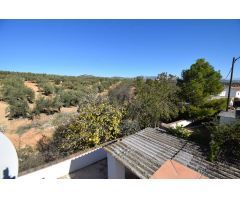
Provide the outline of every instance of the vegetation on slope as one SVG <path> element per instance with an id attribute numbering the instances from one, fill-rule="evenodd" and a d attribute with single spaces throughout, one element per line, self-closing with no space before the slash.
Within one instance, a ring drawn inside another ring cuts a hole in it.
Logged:
<path id="1" fill-rule="evenodd" d="M 161 122 L 170 122 L 182 117 L 190 119 L 198 123 L 202 121 L 211 121 L 219 112 L 225 108 L 226 103 L 226 99 L 212 100 L 211 97 L 221 92 L 223 88 L 220 82 L 221 76 L 209 63 L 202 59 L 198 59 L 189 69 L 183 70 L 181 79 L 166 73 L 161 73 L 154 79 L 147 79 L 140 77 L 133 79 L 105 78 L 86 76 L 63 76 L 40 74 L 0 72 L 1 91 L 2 99 L 9 103 L 10 115 L 11 118 L 23 117 L 33 117 L 42 113 L 50 115 L 60 111 L 62 107 L 69 107 L 73 106 L 78 107 L 77 112 L 73 115 L 69 116 L 65 115 L 54 121 L 55 133 L 50 137 L 44 136 L 38 143 L 36 150 L 29 147 L 25 149 L 19 149 L 21 171 L 22 170 L 66 156 L 78 151 L 127 135 L 132 134 L 146 127 L 154 127 L 159 126 Z M 213 160 L 218 158 L 219 153 L 238 156 L 240 147 L 237 135 L 233 131 L 238 132 L 238 125 L 223 127 L 210 125 L 212 136 L 206 136 L 201 131 L 197 133 L 188 131 L 180 127 L 175 130 L 170 130 L 174 135 L 186 138 L 207 145 L 211 148 L 211 159 Z M 24 81 L 36 82 L 42 94 L 39 98 L 34 99 L 34 93 L 23 85 Z M 28 108 L 30 103 L 34 103 L 33 109 Z M 17 75 L 22 78 L 16 78 Z"/>

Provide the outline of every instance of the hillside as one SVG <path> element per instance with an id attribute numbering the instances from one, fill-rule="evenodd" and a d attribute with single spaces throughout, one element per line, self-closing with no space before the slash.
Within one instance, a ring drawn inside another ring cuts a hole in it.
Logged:
<path id="1" fill-rule="evenodd" d="M 88 96 L 102 96 L 100 97 L 108 96 L 109 91 L 119 86 L 124 79 L 112 78 L 105 78 L 90 76 L 79 76 L 75 77 L 71 76 L 64 76 L 40 74 L 11 72 L 0 71 L 1 96 L 0 107 L 0 125 L 3 131 L 10 139 L 13 142 L 17 149 L 23 148 L 29 145 L 30 146 L 35 147 L 37 143 L 44 135 L 50 137 L 51 137 L 54 132 L 57 125 L 56 122 L 60 123 L 71 116 L 76 115 L 79 105 L 89 100 Z M 9 112 L 10 106 L 14 107 L 17 102 L 22 102 L 20 101 L 27 102 L 26 114 L 18 109 L 23 109 L 22 104 L 12 112 L 14 112 L 10 118 L 11 110 Z M 31 99 L 29 99 L 28 93 L 32 95 Z M 25 88 L 26 94 L 22 92 Z M 19 85 L 14 85 L 16 83 Z"/>

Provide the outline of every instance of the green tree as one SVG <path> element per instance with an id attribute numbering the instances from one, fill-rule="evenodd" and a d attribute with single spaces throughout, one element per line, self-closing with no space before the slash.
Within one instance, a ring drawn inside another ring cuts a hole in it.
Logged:
<path id="1" fill-rule="evenodd" d="M 39 115 L 41 113 L 52 114 L 56 112 L 59 112 L 62 104 L 60 100 L 59 96 L 57 96 L 50 99 L 47 99 L 43 97 L 40 97 L 40 98 L 36 100 L 36 104 L 35 107 L 32 112 L 33 115 Z"/>
<path id="2" fill-rule="evenodd" d="M 211 160 L 215 160 L 223 158 L 226 160 L 230 161 L 239 160 L 240 158 L 240 123 L 238 122 L 233 122 L 235 123 L 225 124 L 221 124 L 215 123 L 208 126 L 209 131 L 211 131 L 211 136 L 210 149 L 211 147 L 210 158 Z"/>
<path id="3" fill-rule="evenodd" d="M 51 140 L 48 144 L 57 148 L 60 155 L 68 155 L 77 151 L 91 147 L 117 138 L 121 136 L 120 129 L 120 123 L 123 116 L 123 112 L 119 109 L 114 107 L 107 102 L 103 102 L 98 104 L 88 104 L 83 107 L 81 107 L 79 116 L 68 124 L 64 124 L 59 126 L 56 130 Z M 46 147 L 42 149 L 42 153 L 43 152 Z M 42 147 L 45 145 L 40 145 Z"/>
<path id="4" fill-rule="evenodd" d="M 109 95 L 109 101 L 113 104 L 117 105 L 121 105 L 128 104 L 133 97 L 134 96 L 133 92 L 134 88 L 133 87 L 132 82 L 128 81 L 124 81 L 126 82 L 123 82 L 113 89 L 109 90 L 108 97 Z"/>
<path id="5" fill-rule="evenodd" d="M 58 94 L 60 94 L 60 99 L 64 107 L 75 106 L 77 106 L 80 101 L 81 97 L 82 99 L 83 93 L 82 91 L 68 90 L 70 91 L 62 91 Z"/>
<path id="6" fill-rule="evenodd" d="M 101 85 L 98 85 L 97 89 L 98 87 L 98 92 L 101 93 L 104 91 L 104 86 L 100 84 Z"/>
<path id="7" fill-rule="evenodd" d="M 197 106 L 195 105 L 189 105 L 188 109 L 187 109 L 189 117 L 190 117 L 196 120 L 200 120 L 211 121 L 221 110 L 225 109 L 227 103 L 227 99 L 212 99 L 214 100 L 209 100 Z"/>
<path id="8" fill-rule="evenodd" d="M 11 105 L 7 108 L 7 112 L 9 112 L 9 115 L 8 116 L 10 119 L 15 118 L 24 117 L 24 118 L 29 116 L 29 108 L 28 103 L 24 100 L 15 100 L 13 103 L 13 100 Z"/>
<path id="9" fill-rule="evenodd" d="M 41 85 L 42 90 L 44 95 L 48 96 L 49 95 L 54 93 L 54 87 L 49 83 L 45 83 Z"/>
<path id="10" fill-rule="evenodd" d="M 138 121 L 135 120 L 135 121 L 127 119 L 123 119 L 125 120 L 122 120 L 121 125 L 121 133 L 124 135 L 130 135 L 135 133 L 139 131 L 140 131 L 140 127 Z"/>
<path id="11" fill-rule="evenodd" d="M 218 94 L 223 90 L 223 86 L 220 81 L 221 79 L 221 75 L 219 71 L 215 71 L 213 67 L 208 62 L 203 59 L 199 59 L 187 70 L 183 70 L 182 75 L 182 79 L 178 79 L 178 84 L 181 88 L 180 96 L 182 100 L 189 104 L 188 111 L 189 116 L 195 119 L 201 119 L 208 118 L 214 116 L 218 112 L 223 109 L 224 104 L 223 100 L 214 100 L 214 102 L 211 102 L 211 97 Z"/>
<path id="12" fill-rule="evenodd" d="M 29 88 L 24 85 L 24 80 L 21 78 L 12 76 L 11 78 L 11 76 L 6 78 L 2 81 L 1 94 L 2 94 L 2 98 L 10 104 L 12 104 L 13 101 L 14 103 L 16 99 L 19 100 L 26 100 L 31 103 L 33 102 L 35 95 L 34 97 L 34 92 Z"/>
<path id="13" fill-rule="evenodd" d="M 24 92 L 29 103 L 33 103 L 35 98 L 35 95 L 32 89 L 28 88 L 25 88 L 25 92 Z"/>
<path id="14" fill-rule="evenodd" d="M 172 119 L 178 115 L 178 98 L 177 96 L 178 88 L 176 85 L 176 78 L 173 78 L 173 76 L 163 73 L 158 76 L 158 78 L 154 80 L 149 79 L 145 81 L 139 77 L 136 81 L 136 92 L 137 92 L 135 100 L 132 101 L 128 109 L 128 114 L 130 118 L 139 122 L 141 128 L 145 127 L 150 126 L 154 127 L 159 125 L 161 121 L 168 121 Z"/>

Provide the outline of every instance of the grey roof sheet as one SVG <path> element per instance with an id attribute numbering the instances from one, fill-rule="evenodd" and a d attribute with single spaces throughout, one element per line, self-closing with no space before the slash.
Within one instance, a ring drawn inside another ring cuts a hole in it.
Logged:
<path id="1" fill-rule="evenodd" d="M 165 130 L 157 128 L 147 128 L 136 133 L 104 147 L 109 153 L 122 163 L 129 169 L 141 178 L 148 178 L 153 175 L 154 172 L 161 167 L 164 162 L 170 159 L 172 159 L 210 178 L 240 178 L 240 169 L 237 168 L 230 165 L 217 162 L 211 162 L 207 160 L 206 151 L 196 144 L 192 142 L 167 134 Z"/>

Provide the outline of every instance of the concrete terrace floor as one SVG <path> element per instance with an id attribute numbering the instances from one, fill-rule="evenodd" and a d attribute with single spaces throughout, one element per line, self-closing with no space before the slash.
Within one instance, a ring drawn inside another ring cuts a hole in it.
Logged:
<path id="1" fill-rule="evenodd" d="M 69 174 L 59 178 L 62 179 L 107 179 L 107 159 L 102 159 L 104 160 L 99 161 L 81 169 L 75 172 Z"/>
<path id="2" fill-rule="evenodd" d="M 59 178 L 60 179 L 106 179 L 108 178 L 108 174 L 107 159 L 102 159 L 104 160 L 99 161 L 81 169 L 75 172 L 71 173 Z M 140 179 L 135 175 L 131 172 L 131 171 L 126 168 L 126 174 L 125 172 L 126 179 Z"/>

